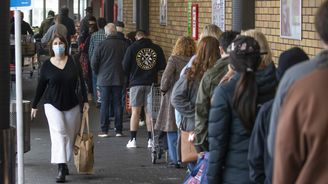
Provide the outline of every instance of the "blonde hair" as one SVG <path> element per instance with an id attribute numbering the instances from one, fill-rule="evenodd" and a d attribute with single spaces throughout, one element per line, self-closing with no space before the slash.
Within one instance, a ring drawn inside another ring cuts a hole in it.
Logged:
<path id="1" fill-rule="evenodd" d="M 264 34 L 261 32 L 257 30 L 253 29 L 249 30 L 248 30 L 241 33 L 241 35 L 253 37 L 258 43 L 259 44 L 261 53 L 267 53 L 262 55 L 261 56 L 262 60 L 260 65 L 259 68 L 259 69 L 263 69 L 264 68 L 273 62 L 272 59 L 272 53 L 268 42 Z"/>
<path id="2" fill-rule="evenodd" d="M 203 37 L 210 36 L 215 37 L 218 41 L 220 37 L 223 32 L 222 31 L 219 27 L 214 24 L 208 24 L 210 25 L 205 25 L 199 39 L 200 41 Z"/>
<path id="3" fill-rule="evenodd" d="M 193 56 L 195 54 L 196 46 L 194 41 L 191 37 L 187 36 L 182 36 L 178 38 L 172 51 L 172 55 L 186 56 L 189 57 Z"/>

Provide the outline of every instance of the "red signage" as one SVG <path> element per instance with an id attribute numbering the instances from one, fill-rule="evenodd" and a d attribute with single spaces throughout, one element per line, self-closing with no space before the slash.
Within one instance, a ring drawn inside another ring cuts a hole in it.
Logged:
<path id="1" fill-rule="evenodd" d="M 113 22 L 116 22 L 117 21 L 118 11 L 118 5 L 115 3 L 113 7 Z"/>
<path id="2" fill-rule="evenodd" d="M 198 22 L 199 24 L 198 19 L 198 4 L 192 4 L 191 11 L 191 22 L 192 26 L 191 30 L 192 36 L 193 39 L 198 40 L 198 29 L 199 27 Z"/>

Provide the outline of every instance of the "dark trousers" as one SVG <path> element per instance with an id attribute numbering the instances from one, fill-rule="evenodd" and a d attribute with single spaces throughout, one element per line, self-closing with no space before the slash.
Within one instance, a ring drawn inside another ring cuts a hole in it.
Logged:
<path id="1" fill-rule="evenodd" d="M 115 123 L 116 133 L 121 133 L 123 128 L 122 125 L 123 118 L 122 105 L 122 86 L 101 86 L 101 104 L 100 111 L 101 115 L 100 119 L 101 127 L 102 132 L 103 132 L 107 133 L 109 129 L 109 117 L 111 102 L 113 103 L 114 111 Z"/>

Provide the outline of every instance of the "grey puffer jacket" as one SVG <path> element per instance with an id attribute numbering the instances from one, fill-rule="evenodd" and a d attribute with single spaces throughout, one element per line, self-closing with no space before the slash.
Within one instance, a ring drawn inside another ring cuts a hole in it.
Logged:
<path id="1" fill-rule="evenodd" d="M 247 184 L 251 183 L 247 158 L 249 146 L 250 135 L 246 130 L 242 122 L 233 108 L 233 97 L 236 85 L 239 79 L 240 75 L 236 74 L 229 82 L 219 86 L 215 90 L 212 98 L 209 119 L 208 133 L 209 139 L 209 150 L 210 154 L 209 159 L 209 163 L 207 175 L 209 184 L 229 183 L 230 184 Z M 258 95 L 257 102 L 258 106 L 274 98 L 277 82 L 275 78 L 275 68 L 273 64 L 264 69 L 256 73 L 256 78 L 258 89 Z"/>

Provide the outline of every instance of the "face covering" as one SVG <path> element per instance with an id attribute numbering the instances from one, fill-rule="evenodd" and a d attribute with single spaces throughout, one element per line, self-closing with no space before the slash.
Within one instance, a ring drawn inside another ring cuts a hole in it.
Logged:
<path id="1" fill-rule="evenodd" d="M 57 45 L 53 45 L 52 48 L 54 52 L 55 56 L 60 56 L 64 55 L 65 51 L 65 45 L 64 44 L 61 44 Z"/>

